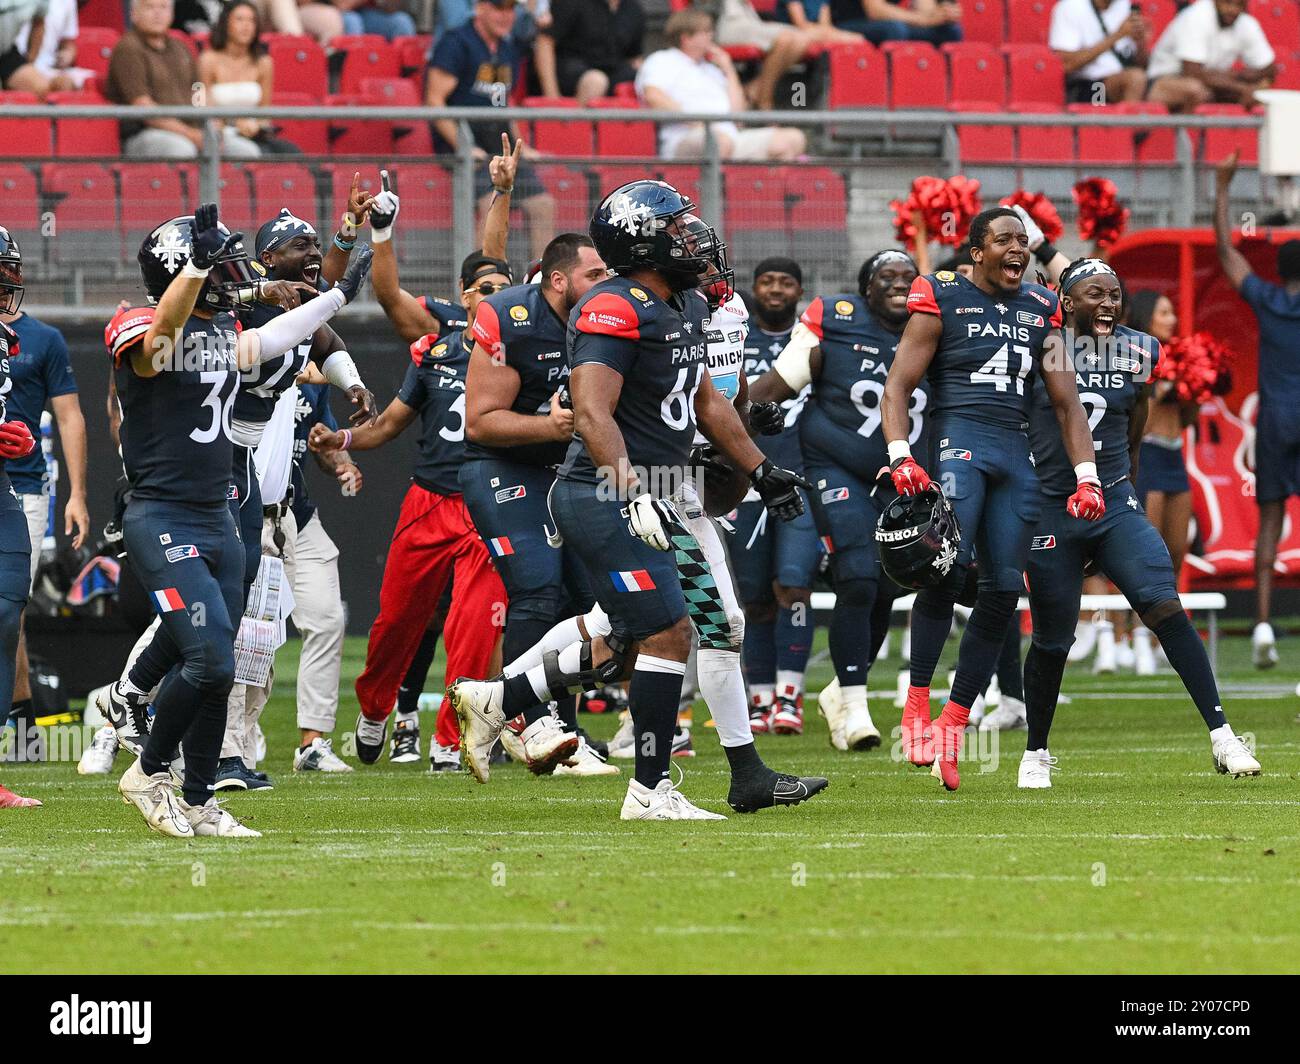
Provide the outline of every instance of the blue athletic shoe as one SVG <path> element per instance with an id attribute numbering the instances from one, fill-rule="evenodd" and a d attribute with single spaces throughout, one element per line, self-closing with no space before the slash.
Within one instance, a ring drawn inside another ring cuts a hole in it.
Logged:
<path id="1" fill-rule="evenodd" d="M 255 773 L 248 769 L 241 757 L 220 758 L 214 790 L 266 790 L 273 789 L 273 784 L 264 774 Z"/>

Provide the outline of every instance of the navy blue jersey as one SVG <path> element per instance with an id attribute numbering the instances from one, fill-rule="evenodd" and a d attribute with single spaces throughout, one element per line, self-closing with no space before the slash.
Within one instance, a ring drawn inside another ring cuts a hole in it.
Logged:
<path id="1" fill-rule="evenodd" d="M 12 366 L 21 358 L 21 347 L 19 337 L 9 326 L 0 321 L 0 423 L 10 420 L 8 401 L 13 385 L 11 374 Z M 7 473 L 4 467 L 9 463 L 1 463 L 0 468 L 0 491 L 7 491 L 11 490 Z M 35 449 L 39 453 L 39 443 Z M 40 435 L 34 434 L 38 440 Z"/>
<path id="2" fill-rule="evenodd" d="M 70 364 L 67 346 L 60 331 L 27 314 L 22 314 L 10 327 L 21 347 L 22 357 L 12 361 L 9 372 L 10 388 L 6 397 L 9 420 L 23 420 L 36 439 L 40 439 L 40 420 L 48 401 L 57 396 L 77 393 L 77 384 Z M 21 493 L 40 493 L 45 489 L 48 473 L 43 452 L 38 445 L 28 456 L 7 460 L 5 465 L 14 489 Z"/>
<path id="3" fill-rule="evenodd" d="M 942 319 L 943 333 L 929 369 L 934 417 L 952 413 L 1020 431 L 1027 426 L 1030 391 L 1046 339 L 1063 321 L 1057 295 L 1044 287 L 1026 283 L 1015 296 L 1000 298 L 988 295 L 961 275 L 947 270 L 915 279 L 908 297 L 908 312 L 934 314 Z"/>
<path id="4" fill-rule="evenodd" d="M 519 390 L 510 408 L 516 414 L 549 416 L 551 397 L 568 378 L 570 371 L 565 355 L 566 341 L 566 324 L 554 311 L 538 285 L 517 285 L 487 298 L 478 305 L 472 332 L 473 338 L 494 360 L 514 369 L 519 377 Z M 468 456 L 491 457 L 541 466 L 553 466 L 562 462 L 569 445 L 567 441 L 511 447 L 494 447 L 470 442 L 465 443 Z"/>
<path id="5" fill-rule="evenodd" d="M 439 36 L 430 52 L 429 65 L 455 77 L 456 83 L 446 101 L 448 106 L 461 107 L 503 108 L 507 106 L 519 62 L 513 40 L 509 37 L 501 38 L 493 48 L 479 34 L 474 24 L 470 21 Z M 497 119 L 470 123 L 476 145 L 491 154 L 499 152 L 502 132 L 509 129 L 508 121 Z M 435 147 L 440 152 L 451 151 L 450 147 L 435 130 Z"/>
<path id="6" fill-rule="evenodd" d="M 233 408 L 233 434 L 237 442 L 248 447 L 257 447 L 266 424 L 271 417 L 280 395 L 294 385 L 296 378 L 307 366 L 314 339 L 310 336 L 294 348 L 283 354 L 256 364 L 241 374 L 240 385 Z M 242 328 L 255 328 L 284 313 L 284 307 L 258 304 L 240 316 Z"/>
<path id="7" fill-rule="evenodd" d="M 137 376 L 129 363 L 135 345 L 142 341 L 154 317 L 153 307 L 120 311 L 106 328 L 105 339 L 115 367 L 115 380 L 123 417 L 120 433 L 125 470 L 135 497 L 199 505 L 225 505 L 231 485 L 233 450 L 231 428 L 232 408 L 239 381 L 236 346 L 240 325 L 233 315 L 224 312 L 206 320 L 192 315 L 184 325 L 181 349 L 172 356 L 170 367 L 149 378 Z"/>
<path id="8" fill-rule="evenodd" d="M 1124 326 L 1117 326 L 1114 338 L 1081 337 L 1067 329 L 1064 334 L 1067 352 L 1073 352 L 1079 396 L 1088 418 L 1099 476 L 1104 487 L 1109 487 L 1128 477 L 1130 468 L 1129 429 L 1133 411 L 1159 357 L 1159 343 L 1153 337 Z M 1030 444 L 1043 494 L 1068 496 L 1076 490 L 1076 478 L 1046 386 L 1040 377 L 1034 384 L 1030 415 Z"/>
<path id="9" fill-rule="evenodd" d="M 429 491 L 442 495 L 461 494 L 457 473 L 465 457 L 464 439 L 465 419 L 465 383 L 468 365 L 468 351 L 463 333 L 458 332 L 428 343 L 429 337 L 412 345 L 412 354 L 420 357 L 408 369 L 397 398 L 420 414 L 419 455 L 413 477 L 417 484 Z"/>
<path id="10" fill-rule="evenodd" d="M 1244 281 L 1239 292 L 1256 314 L 1259 331 L 1258 364 L 1258 385 L 1261 414 L 1268 408 L 1284 411 L 1293 419 L 1300 404 L 1300 359 L 1296 356 L 1300 348 L 1300 293 L 1290 294 L 1282 286 L 1268 282 L 1251 272 Z"/>
<path id="11" fill-rule="evenodd" d="M 880 468 L 889 464 L 883 431 L 881 406 L 885 382 L 902 334 L 889 330 L 876 319 L 859 294 L 815 298 L 800 319 L 818 338 L 822 365 L 801 420 L 800 436 L 806 459 L 811 463 L 829 462 L 856 474 L 869 483 Z M 922 435 L 929 397 L 925 383 L 913 393 L 909 406 L 909 444 L 916 445 Z"/>
<path id="12" fill-rule="evenodd" d="M 469 324 L 464 306 L 440 298 L 426 295 L 418 298 L 420 304 L 439 325 L 434 335 L 443 336 L 454 331 L 463 331 Z"/>
<path id="13" fill-rule="evenodd" d="M 778 466 L 798 472 L 803 470 L 803 460 L 799 440 L 798 420 L 811 389 L 810 385 L 799 395 L 783 402 L 782 407 L 785 414 L 785 427 L 780 434 L 773 436 L 757 436 L 755 442 L 765 455 Z M 788 342 L 794 328 L 775 333 L 763 330 L 752 317 L 744 348 L 744 372 L 750 384 L 769 370 Z"/>
<path id="14" fill-rule="evenodd" d="M 567 339 L 568 360 L 573 369 L 590 362 L 610 367 L 622 375 L 623 383 L 613 417 L 623 436 L 629 461 L 637 468 L 642 490 L 661 495 L 672 494 L 686 465 L 696 428 L 694 404 L 696 393 L 707 371 L 705 327 L 711 315 L 704 297 L 694 290 L 682 294 L 682 311 L 620 276 L 598 284 L 583 297 L 570 316 Z M 601 479 L 581 439 L 575 438 L 558 473 L 559 477 L 596 483 Z"/>
<path id="15" fill-rule="evenodd" d="M 294 416 L 295 421 L 291 482 L 293 489 L 292 508 L 299 528 L 304 527 L 317 509 L 307 490 L 304 465 L 308 458 L 308 437 L 313 426 L 319 422 L 333 431 L 339 428 L 329 404 L 329 386 L 322 384 L 300 384 Z"/>

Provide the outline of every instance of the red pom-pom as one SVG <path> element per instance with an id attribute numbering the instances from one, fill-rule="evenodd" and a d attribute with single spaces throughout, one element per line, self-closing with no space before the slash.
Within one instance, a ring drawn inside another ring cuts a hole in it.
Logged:
<path id="1" fill-rule="evenodd" d="M 1004 197 L 1000 202 L 1000 206 L 1021 206 L 1042 231 L 1046 242 L 1054 244 L 1063 235 L 1064 227 L 1059 213 L 1048 197 L 1042 193 L 1032 194 L 1022 189 L 1018 189 L 1008 197 Z"/>
<path id="2" fill-rule="evenodd" d="M 1080 237 L 1102 248 L 1109 247 L 1119 240 L 1126 228 L 1131 213 L 1119 200 L 1115 184 L 1107 179 L 1095 177 L 1082 180 L 1073 187 L 1073 194 L 1078 207 L 1078 228 Z"/>
<path id="3" fill-rule="evenodd" d="M 946 181 L 930 176 L 915 178 L 906 200 L 893 200 L 890 205 L 894 213 L 896 238 L 910 250 L 915 250 L 918 232 L 914 216 L 919 212 L 926 231 L 926 239 L 956 247 L 965 238 L 971 221 L 980 210 L 979 182 L 959 175 Z"/>
<path id="4" fill-rule="evenodd" d="M 1230 383 L 1230 369 L 1236 355 L 1207 332 L 1198 332 L 1191 335 L 1175 338 L 1163 346 L 1160 359 L 1152 375 L 1155 379 L 1173 382 L 1178 400 L 1200 403 L 1217 394 L 1224 394 Z"/>

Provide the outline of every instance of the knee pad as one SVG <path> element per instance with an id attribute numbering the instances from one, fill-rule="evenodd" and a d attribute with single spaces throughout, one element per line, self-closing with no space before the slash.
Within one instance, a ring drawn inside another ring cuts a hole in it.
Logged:
<path id="1" fill-rule="evenodd" d="M 612 656 L 598 666 L 594 666 L 591 643 L 583 642 L 580 647 L 579 670 L 576 674 L 564 672 L 559 665 L 559 652 L 554 650 L 546 651 L 543 656 L 544 676 L 552 697 L 559 701 L 569 696 L 571 689 L 576 686 L 586 689 L 592 689 L 619 682 L 622 677 L 632 640 L 621 633 L 610 632 L 604 638 Z"/>
<path id="2" fill-rule="evenodd" d="M 508 619 L 533 620 L 551 624 L 559 619 L 558 598 L 553 589 L 542 589 L 532 590 L 526 589 L 508 597 Z"/>
<path id="3" fill-rule="evenodd" d="M 989 640 L 1000 644 L 1006 637 L 1007 626 L 1016 608 L 1020 593 L 1013 591 L 984 591 L 980 592 L 967 626 Z"/>
<path id="4" fill-rule="evenodd" d="M 1031 649 L 1043 654 L 1066 657 L 1074 641 L 1074 633 L 1072 628 L 1069 633 L 1056 636 L 1034 631 L 1031 638 Z M 1025 663 L 1028 667 L 1028 655 Z"/>
<path id="5" fill-rule="evenodd" d="M 877 596 L 879 584 L 876 580 L 858 578 L 837 581 L 835 585 L 835 591 L 837 598 L 837 603 L 842 603 L 848 606 L 866 608 L 873 606 Z"/>
<path id="6" fill-rule="evenodd" d="M 1135 603 L 1144 625 L 1148 628 L 1153 630 L 1164 621 L 1173 616 L 1184 613 L 1182 605 L 1178 598 L 1162 600 L 1154 605 L 1145 606 L 1141 603 Z"/>
<path id="7" fill-rule="evenodd" d="M 772 623 L 776 620 L 777 603 L 772 601 L 747 604 L 744 608 L 746 618 L 757 624 L 767 624 Z"/>
<path id="8" fill-rule="evenodd" d="M 729 638 L 732 649 L 739 650 L 743 643 L 745 633 L 746 621 L 743 609 L 737 607 L 736 611 L 728 614 Z"/>

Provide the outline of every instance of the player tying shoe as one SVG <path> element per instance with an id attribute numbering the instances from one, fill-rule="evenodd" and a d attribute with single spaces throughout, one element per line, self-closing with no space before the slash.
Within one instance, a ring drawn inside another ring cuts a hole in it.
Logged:
<path id="1" fill-rule="evenodd" d="M 1086 417 L 1079 400 L 1072 369 L 1060 358 L 1044 358 L 1044 350 L 1062 320 L 1059 300 L 1053 292 L 1022 280 L 1031 258 L 1025 228 L 1014 210 L 998 207 L 981 212 L 972 222 L 968 240 L 974 268 L 971 280 L 948 270 L 917 278 L 908 297 L 909 319 L 884 386 L 883 421 L 893 484 L 901 495 L 911 497 L 931 490 L 931 478 L 910 454 L 910 398 L 928 373 L 933 409 L 930 432 L 942 493 L 951 504 L 961 536 L 955 559 L 942 555 L 943 582 L 918 592 L 911 619 L 910 684 L 902 722 L 903 750 L 914 765 L 933 764 L 933 774 L 950 791 L 959 785 L 958 752 L 971 706 L 990 680 L 1023 584 L 1022 574 L 1041 505 L 1026 432 L 1031 375 L 1038 371 L 1063 431 L 1065 447 L 1075 468 L 1076 488 L 1065 504 L 1072 515 L 1094 521 L 1106 512 Z M 930 731 L 930 681 L 951 626 L 954 603 L 962 591 L 973 554 L 978 559 L 979 595 L 961 641 L 955 679 L 944 709 Z"/>
<path id="2" fill-rule="evenodd" d="M 813 300 L 772 369 L 754 386 L 755 400 L 791 400 L 811 382 L 813 391 L 800 420 L 800 438 L 817 527 L 829 555 L 836 596 L 829 629 L 829 647 L 838 683 L 838 698 L 818 702 L 827 717 L 832 745 L 838 749 L 866 750 L 880 745 L 881 737 L 868 711 L 867 676 L 872 653 L 872 619 L 882 575 L 874 535 L 879 506 L 871 491 L 876 473 L 889 462 L 881 429 L 881 399 L 887 374 L 907 321 L 908 292 L 918 273 L 915 262 L 904 252 L 885 249 L 865 262 L 858 273 L 858 293 Z M 929 391 L 923 383 L 909 397 L 907 443 L 916 445 L 922 434 Z"/>
<path id="3" fill-rule="evenodd" d="M 636 733 L 636 768 L 621 810 L 622 819 L 715 820 L 723 817 L 693 806 L 669 780 L 669 763 L 690 634 L 686 603 L 678 573 L 672 533 L 682 522 L 669 499 L 683 488 L 697 422 L 707 439 L 738 469 L 746 471 L 771 508 L 796 513 L 802 507 L 794 488 L 797 478 L 764 460 L 732 406 L 714 387 L 705 369 L 708 304 L 696 289 L 710 273 L 729 279 L 724 247 L 713 230 L 695 216 L 692 202 L 662 181 L 635 181 L 614 191 L 603 201 L 592 220 L 591 235 L 599 255 L 620 275 L 595 287 L 574 309 L 567 336 L 577 434 L 557 477 L 550 506 L 561 535 L 578 550 L 612 629 L 608 635 L 546 654 L 544 664 L 524 674 L 489 682 L 458 681 L 451 693 L 463 729 L 465 761 L 480 783 L 488 779 L 487 754 L 506 720 L 547 695 L 616 680 L 632 665 L 629 704 Z M 778 776 L 760 762 L 751 743 L 727 749 L 733 770 L 732 800 L 739 806 L 770 804 Z M 739 717 L 749 732 L 742 688 Z"/>
<path id="4" fill-rule="evenodd" d="M 1042 513 L 1028 555 L 1029 598 L 1033 617 L 1033 636 L 1024 671 L 1029 740 L 1019 770 L 1019 788 L 1049 788 L 1055 759 L 1048 753 L 1048 736 L 1074 631 L 1085 565 L 1091 564 L 1113 582 L 1157 638 L 1209 728 L 1215 770 L 1235 776 L 1260 774 L 1261 766 L 1227 723 L 1207 652 L 1179 601 L 1170 555 L 1157 530 L 1147 520 L 1133 486 L 1146 417 L 1150 376 L 1158 359 L 1159 343 L 1152 337 L 1118 324 L 1123 302 L 1122 284 L 1112 267 L 1098 258 L 1074 261 L 1061 278 L 1059 291 L 1065 318 L 1064 351 L 1075 371 L 1080 399 L 1087 410 L 1106 507 L 1102 519 L 1088 522 L 1065 511 L 1061 504 L 1072 489 L 1073 475 L 1062 444 L 1060 427 L 1042 382 L 1035 383 L 1030 410 L 1030 440 L 1043 497 Z"/>
<path id="5" fill-rule="evenodd" d="M 207 203 L 194 214 L 165 221 L 145 239 L 138 256 L 146 289 L 156 308 L 122 310 L 105 331 L 122 412 L 122 455 L 132 493 L 124 517 L 124 538 L 136 571 L 160 615 L 161 626 L 136 665 L 164 678 L 155 700 L 152 726 L 139 757 L 118 782 L 124 801 L 137 807 L 153 830 L 177 838 L 198 835 L 257 836 L 218 806 L 212 794 L 234 670 L 233 643 L 243 604 L 244 551 L 227 501 L 232 460 L 231 412 L 241 372 L 290 352 L 355 296 L 369 268 L 369 256 L 360 256 L 333 290 L 256 328 L 240 330 L 233 312 L 247 307 L 261 286 L 239 236 L 219 224 L 217 206 Z M 169 767 L 183 738 L 186 758 L 181 800 L 176 799 Z M 130 693 L 142 697 L 148 689 L 137 687 Z"/>

